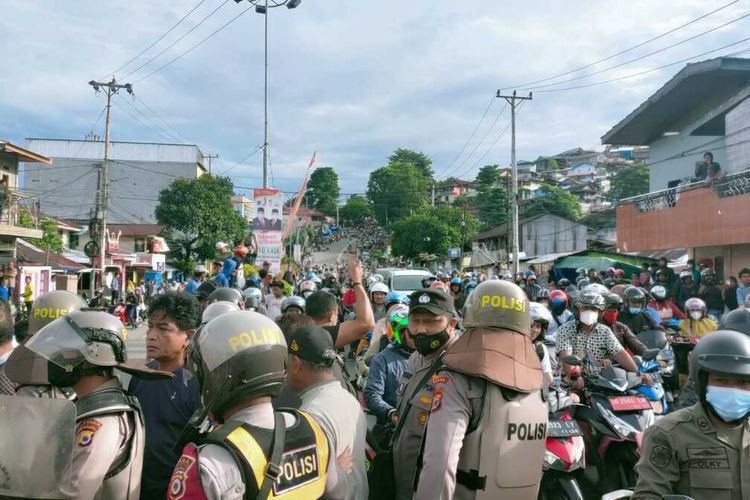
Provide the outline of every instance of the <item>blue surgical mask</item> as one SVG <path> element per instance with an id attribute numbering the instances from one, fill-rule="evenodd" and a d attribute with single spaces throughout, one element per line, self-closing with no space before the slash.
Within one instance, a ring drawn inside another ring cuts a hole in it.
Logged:
<path id="1" fill-rule="evenodd" d="M 706 399 L 719 417 L 726 422 L 733 422 L 747 417 L 750 412 L 750 391 L 737 388 L 712 386 L 708 385 L 707 390 Z"/>
<path id="2" fill-rule="evenodd" d="M 640 313 L 642 309 L 639 307 L 629 307 L 629 313 L 635 315 Z"/>

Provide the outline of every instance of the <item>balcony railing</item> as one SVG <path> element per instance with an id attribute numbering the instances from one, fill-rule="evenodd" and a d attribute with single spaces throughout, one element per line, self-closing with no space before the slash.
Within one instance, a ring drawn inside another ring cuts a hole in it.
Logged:
<path id="1" fill-rule="evenodd" d="M 5 226 L 9 226 L 22 227 L 21 218 L 24 213 L 28 214 L 27 223 L 33 226 L 29 229 L 39 229 L 38 213 L 37 215 L 33 197 L 23 194 L 16 190 L 7 190 L 2 201 L 2 213 L 0 216 L 0 225 Z"/>

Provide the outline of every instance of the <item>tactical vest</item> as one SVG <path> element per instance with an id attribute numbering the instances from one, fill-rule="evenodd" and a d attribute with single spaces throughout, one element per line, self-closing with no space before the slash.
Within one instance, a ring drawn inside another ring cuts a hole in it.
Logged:
<path id="1" fill-rule="evenodd" d="M 542 466 L 546 445 L 546 429 L 548 417 L 548 408 L 539 390 L 525 395 L 487 382 L 480 417 L 476 428 L 466 434 L 460 454 L 457 470 L 455 499 L 492 499 L 523 500 L 537 497 L 542 475 Z"/>
<path id="2" fill-rule="evenodd" d="M 310 415 L 299 410 L 279 410 L 293 414 L 296 422 L 286 429 L 283 454 L 279 465 L 278 476 L 267 498 L 291 500 L 303 500 L 319 498 L 324 494 L 326 481 L 329 452 L 327 439 L 323 431 Z M 274 430 L 257 427 L 246 423 L 231 421 L 209 434 L 201 444 L 213 444 L 221 446 L 232 454 L 240 469 L 245 487 L 244 498 L 254 500 L 257 496 L 264 479 L 273 480 L 270 476 L 266 478 L 274 435 Z"/>
<path id="3" fill-rule="evenodd" d="M 127 451 L 113 463 L 110 469 L 105 476 L 100 492 L 99 498 L 110 499 L 137 500 L 140 494 L 141 475 L 144 455 L 145 439 L 144 425 L 142 411 L 137 399 L 120 388 L 113 388 L 95 392 L 76 400 L 76 418 L 77 422 L 90 418 L 101 416 L 117 414 L 125 414 L 125 418 L 129 419 L 132 434 L 127 445 Z"/>

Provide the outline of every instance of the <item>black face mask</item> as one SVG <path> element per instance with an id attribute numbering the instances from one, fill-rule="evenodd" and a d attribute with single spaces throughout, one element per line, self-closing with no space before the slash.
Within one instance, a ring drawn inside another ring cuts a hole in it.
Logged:
<path id="1" fill-rule="evenodd" d="M 451 337 L 446 329 L 441 332 L 433 335 L 419 334 L 412 334 L 411 336 L 415 344 L 416 350 L 421 354 L 425 356 L 429 355 L 435 352 L 445 345 Z"/>

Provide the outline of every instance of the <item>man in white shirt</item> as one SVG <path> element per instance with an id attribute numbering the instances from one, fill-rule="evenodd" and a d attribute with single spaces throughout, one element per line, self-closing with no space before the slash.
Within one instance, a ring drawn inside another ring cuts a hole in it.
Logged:
<path id="1" fill-rule="evenodd" d="M 287 382 L 292 390 L 298 391 L 302 402 L 299 410 L 309 413 L 320 425 L 328 437 L 333 454 L 338 457 L 343 454 L 351 454 L 352 468 L 350 472 L 339 479 L 349 493 L 346 497 L 356 500 L 367 500 L 369 492 L 365 467 L 365 445 L 367 426 L 365 416 L 357 399 L 344 389 L 338 379 L 335 378 L 332 368 L 337 356 L 331 336 L 325 329 L 317 326 L 303 326 L 293 331 L 289 338 L 288 346 L 289 356 Z"/>
<path id="2" fill-rule="evenodd" d="M 284 297 L 284 286 L 282 282 L 275 279 L 271 284 L 271 293 L 265 296 L 265 299 L 268 317 L 274 320 L 282 315 L 281 307 Z"/>

